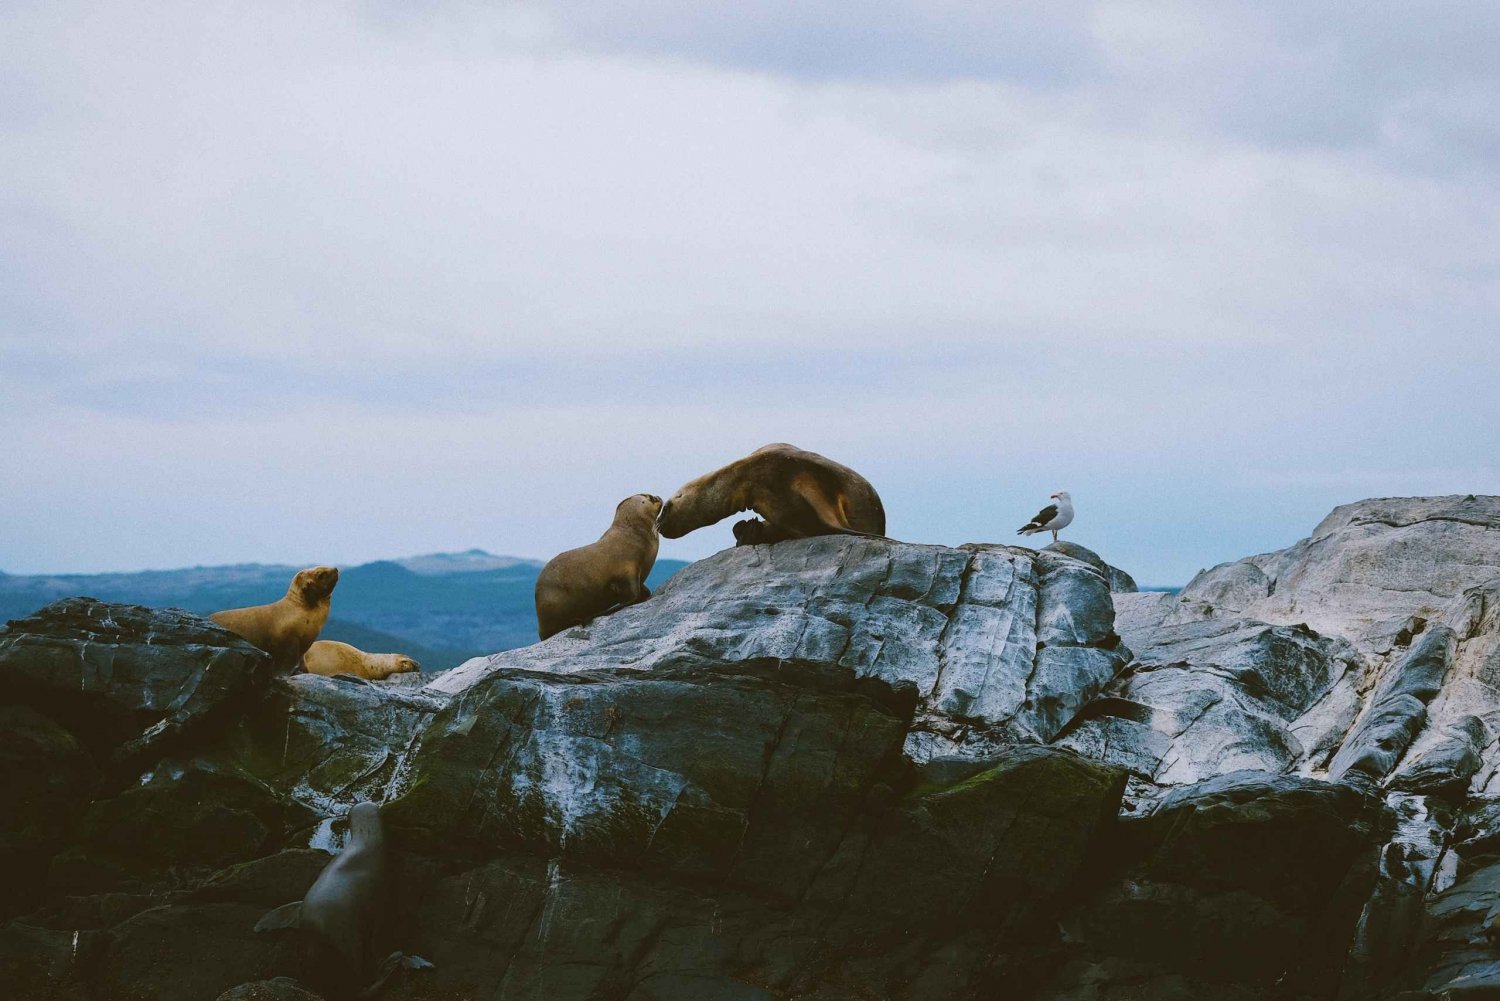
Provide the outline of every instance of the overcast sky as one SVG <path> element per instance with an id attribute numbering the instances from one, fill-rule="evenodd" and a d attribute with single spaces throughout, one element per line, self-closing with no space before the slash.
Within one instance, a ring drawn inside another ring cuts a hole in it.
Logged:
<path id="1" fill-rule="evenodd" d="M 1500 491 L 1500 13 L 1492 2 L 1048 2 L 1007 4 L 665 0 L 294 4 L 12 2 L 0 4 L 0 571 L 89 571 L 252 561 L 347 563 L 469 546 L 537 558 L 595 539 L 626 494 L 661 493 L 770 441 L 790 441 L 860 469 L 882 492 L 894 537 L 941 543 L 1004 541 L 1059 488 L 1073 491 L 1078 519 L 1066 534 L 1150 583 L 1182 583 L 1201 567 L 1295 542 L 1335 504 L 1375 495 Z M 732 542 L 727 523 L 662 545 L 662 557 L 698 558 Z"/>

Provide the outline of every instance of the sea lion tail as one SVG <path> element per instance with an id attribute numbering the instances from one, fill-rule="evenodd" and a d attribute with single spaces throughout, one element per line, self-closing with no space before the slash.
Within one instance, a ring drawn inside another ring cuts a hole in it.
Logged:
<path id="1" fill-rule="evenodd" d="M 851 528 L 839 526 L 829 526 L 834 533 L 885 541 L 892 541 L 889 536 L 881 534 L 866 532 Z"/>
<path id="2" fill-rule="evenodd" d="M 266 913 L 256 924 L 254 930 L 260 932 L 296 928 L 300 928 L 300 914 L 303 902 L 299 900 L 276 908 Z"/>

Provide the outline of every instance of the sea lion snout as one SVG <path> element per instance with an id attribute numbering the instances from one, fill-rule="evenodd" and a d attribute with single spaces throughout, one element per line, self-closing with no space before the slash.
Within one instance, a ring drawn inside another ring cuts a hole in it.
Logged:
<path id="1" fill-rule="evenodd" d="M 676 496 L 662 504 L 656 519 L 657 532 L 663 537 L 671 539 L 680 538 L 690 530 L 680 523 L 679 513 L 680 508 L 673 505 L 678 501 Z"/>

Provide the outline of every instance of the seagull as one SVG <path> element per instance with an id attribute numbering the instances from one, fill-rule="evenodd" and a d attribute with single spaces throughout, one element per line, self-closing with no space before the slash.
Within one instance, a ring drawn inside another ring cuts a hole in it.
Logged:
<path id="1" fill-rule="evenodd" d="M 1054 542 L 1058 541 L 1058 532 L 1072 523 L 1074 511 L 1070 495 L 1067 491 L 1059 491 L 1050 495 L 1055 503 L 1043 508 L 1028 524 L 1017 530 L 1017 534 L 1031 535 L 1046 531 L 1051 531 Z"/>

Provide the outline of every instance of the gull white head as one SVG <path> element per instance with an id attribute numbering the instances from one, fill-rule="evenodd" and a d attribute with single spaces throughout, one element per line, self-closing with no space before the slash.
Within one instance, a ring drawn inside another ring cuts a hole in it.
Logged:
<path id="1" fill-rule="evenodd" d="M 1051 499 L 1066 503 L 1070 503 L 1072 499 L 1068 491 L 1057 491 L 1050 495 Z"/>

